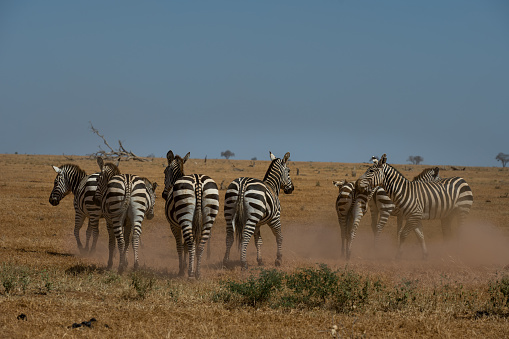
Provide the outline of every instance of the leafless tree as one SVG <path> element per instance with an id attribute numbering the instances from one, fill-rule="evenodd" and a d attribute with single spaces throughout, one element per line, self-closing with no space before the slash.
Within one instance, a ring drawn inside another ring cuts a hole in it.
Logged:
<path id="1" fill-rule="evenodd" d="M 90 121 L 90 128 L 92 132 L 100 137 L 109 150 L 110 151 L 105 151 L 99 146 L 100 151 L 90 154 L 91 157 L 96 158 L 100 156 L 104 159 L 112 159 L 133 160 L 145 162 L 150 160 L 143 158 L 139 157 L 131 151 L 127 151 L 122 144 L 121 140 L 118 140 L 119 145 L 119 149 L 113 149 L 109 144 L 104 136 L 100 134 L 98 130 L 93 126 Z"/>
<path id="2" fill-rule="evenodd" d="M 495 159 L 502 162 L 502 166 L 505 168 L 507 163 L 509 162 L 509 154 L 505 154 L 501 152 L 501 153 L 498 154 Z"/>

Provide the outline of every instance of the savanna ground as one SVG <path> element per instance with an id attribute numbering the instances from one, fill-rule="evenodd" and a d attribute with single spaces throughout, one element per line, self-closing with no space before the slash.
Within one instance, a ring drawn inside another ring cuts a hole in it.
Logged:
<path id="1" fill-rule="evenodd" d="M 448 243 L 443 242 L 439 222 L 424 221 L 424 230 L 430 254 L 426 262 L 421 259 L 420 247 L 412 233 L 405 244 L 403 260 L 395 261 L 396 246 L 395 221 L 392 217 L 383 233 L 380 248 L 374 250 L 369 213 L 363 218 L 353 245 L 352 260 L 348 263 L 340 256 L 340 232 L 334 207 L 337 191 L 331 180 L 351 179 L 354 165 L 358 176 L 367 168 L 365 164 L 290 162 L 295 189 L 292 195 L 281 194 L 283 235 L 283 267 L 275 269 L 275 239 L 267 226 L 262 227 L 264 264 L 263 271 L 257 267 L 254 244 L 250 244 L 248 254 L 249 271 L 241 271 L 235 245 L 231 257 L 237 265 L 229 270 L 221 268 L 225 245 L 225 223 L 222 212 L 225 189 L 220 191 L 221 211 L 213 228 L 211 242 L 212 256 L 202 261 L 202 277 L 199 281 L 176 277 L 178 265 L 175 243 L 164 215 L 164 202 L 161 197 L 165 159 L 156 158 L 151 162 L 125 162 L 120 165 L 121 172 L 143 175 L 158 183 L 155 218 L 144 222 L 141 252 L 142 269 L 135 273 L 129 271 L 120 276 L 115 271 L 106 271 L 107 237 L 104 220 L 101 221 L 98 248 L 93 256 L 80 256 L 74 238 L 74 213 L 71 194 L 55 208 L 47 202 L 56 176 L 51 166 L 71 162 L 91 173 L 98 171 L 95 161 L 80 156 L 70 161 L 62 156 L 0 155 L 0 227 L 0 337 L 147 337 L 194 338 L 198 337 L 325 338 L 333 336 L 330 329 L 336 325 L 336 337 L 503 337 L 509 335 L 509 279 L 504 268 L 509 262 L 509 172 L 500 168 L 467 167 L 464 172 L 441 169 L 441 177 L 462 176 L 469 182 L 474 194 L 473 208 L 467 226 L 454 229 L 454 239 Z M 186 173 L 206 173 L 225 186 L 238 176 L 263 177 L 269 161 L 257 161 L 253 168 L 250 161 L 190 159 L 186 164 Z M 409 179 L 427 166 L 395 165 Z M 96 318 L 91 327 L 71 328 L 71 324 Z M 81 238 L 85 239 L 86 224 L 82 227 Z M 26 320 L 16 319 L 22 313 L 26 315 Z M 129 259 L 132 268 L 132 250 Z"/>

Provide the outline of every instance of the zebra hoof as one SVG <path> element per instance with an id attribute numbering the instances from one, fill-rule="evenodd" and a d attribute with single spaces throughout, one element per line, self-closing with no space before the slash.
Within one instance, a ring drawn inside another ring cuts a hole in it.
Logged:
<path id="1" fill-rule="evenodd" d="M 241 270 L 244 271 L 248 270 L 248 266 L 247 262 L 242 262 L 241 265 Z"/>
<path id="2" fill-rule="evenodd" d="M 257 259 L 258 265 L 259 266 L 263 266 L 264 264 L 263 265 L 263 261 L 264 260 L 260 259 L 258 261 Z"/>
<path id="3" fill-rule="evenodd" d="M 275 266 L 279 267 L 280 265 L 281 267 L 282 260 L 278 258 L 278 259 L 275 260 Z"/>
<path id="4" fill-rule="evenodd" d="M 185 276 L 185 271 L 184 270 L 180 270 L 178 274 L 179 277 L 181 277 Z"/>

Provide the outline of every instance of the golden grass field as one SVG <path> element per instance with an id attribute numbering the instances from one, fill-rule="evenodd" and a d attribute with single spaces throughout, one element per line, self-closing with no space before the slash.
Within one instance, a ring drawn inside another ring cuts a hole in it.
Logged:
<path id="1" fill-rule="evenodd" d="M 504 277 L 509 258 L 509 171 L 499 168 L 467 167 L 465 171 L 441 170 L 441 177 L 463 176 L 470 185 L 474 195 L 474 203 L 467 225 L 454 229 L 454 240 L 447 244 L 443 242 L 439 221 L 423 221 L 430 257 L 424 262 L 415 236 L 411 234 L 405 244 L 403 260 L 395 261 L 396 248 L 395 219 L 391 218 L 383 233 L 380 249 L 374 251 L 369 214 L 363 218 L 353 245 L 352 259 L 348 264 L 340 255 L 340 234 L 335 209 L 337 190 L 331 180 L 352 179 L 351 169 L 356 166 L 357 178 L 366 170 L 367 164 L 289 162 L 295 190 L 291 195 L 281 194 L 283 234 L 283 265 L 279 270 L 289 273 L 305 267 L 316 268 L 320 262 L 335 270 L 350 270 L 363 277 L 382 282 L 386 286 L 383 292 L 373 292 L 363 306 L 342 312 L 326 307 L 276 307 L 268 301 L 252 307 L 233 302 L 219 301 L 214 297 L 228 280 L 241 281 L 258 274 L 254 244 L 250 244 L 248 252 L 249 271 L 243 272 L 238 265 L 232 270 L 221 269 L 225 246 L 225 223 L 222 212 L 225 189 L 220 192 L 221 210 L 212 231 L 211 258 L 202 260 L 202 277 L 199 281 L 176 277 L 178 265 L 175 243 L 164 214 L 164 202 L 161 196 L 166 159 L 157 158 L 150 162 L 125 162 L 120 164 L 121 172 L 142 175 L 158 183 L 155 218 L 144 222 L 140 255 L 141 271 L 132 274 L 132 250 L 130 254 L 128 272 L 117 276 L 118 254 L 115 258 L 114 271 L 106 271 L 107 237 L 105 222 L 101 221 L 98 248 L 92 257 L 80 256 L 73 234 L 74 214 L 72 193 L 54 208 L 48 201 L 55 176 L 52 166 L 70 162 L 78 165 L 89 174 L 98 171 L 96 161 L 76 156 L 71 162 L 62 156 L 26 155 L 0 155 L 0 202 L 2 207 L 0 241 L 0 338 L 66 337 L 118 338 L 330 338 L 333 324 L 338 328 L 337 337 L 407 338 L 412 337 L 483 337 L 500 338 L 509 336 L 509 309 L 491 288 Z M 186 173 L 204 173 L 226 187 L 235 177 L 246 176 L 262 178 L 270 162 L 257 160 L 255 167 L 249 167 L 250 161 L 190 159 L 185 166 Z M 264 269 L 274 269 L 275 239 L 267 226 L 262 226 Z M 410 179 L 427 166 L 394 165 Z M 409 297 L 392 308 L 384 304 L 392 294 Z M 92 328 L 70 328 L 71 324 L 87 320 L 97 318 Z M 231 258 L 238 263 L 239 255 L 234 244 Z M 20 313 L 27 315 L 27 320 L 16 320 Z M 82 227 L 81 238 L 85 239 L 86 224 Z M 137 278 L 142 288 L 133 284 Z"/>

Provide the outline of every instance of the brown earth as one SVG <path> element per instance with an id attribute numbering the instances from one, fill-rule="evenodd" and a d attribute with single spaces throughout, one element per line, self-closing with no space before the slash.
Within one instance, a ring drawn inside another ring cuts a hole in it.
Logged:
<path id="1" fill-rule="evenodd" d="M 369 214 L 363 219 L 353 245 L 352 260 L 347 263 L 340 255 L 340 232 L 334 207 L 337 191 L 331 180 L 352 179 L 351 170 L 355 165 L 358 177 L 367 168 L 366 164 L 290 162 L 295 189 L 292 195 L 281 194 L 283 235 L 283 271 L 291 272 L 300 267 L 313 267 L 323 262 L 333 269 L 348 268 L 364 276 L 376 277 L 397 287 L 402 281 L 415 281 L 422 296 L 413 307 L 382 312 L 377 307 L 368 307 L 346 314 L 323 308 L 306 309 L 236 307 L 211 300 L 223 280 L 241 280 L 258 271 L 241 272 L 238 266 L 231 270 L 222 270 L 221 265 L 225 247 L 225 224 L 222 211 L 225 190 L 220 191 L 221 212 L 214 225 L 211 241 L 212 257 L 203 260 L 201 281 L 176 277 L 178 266 L 175 243 L 164 214 L 164 202 L 161 196 L 166 160 L 158 158 L 146 163 L 126 162 L 120 164 L 121 172 L 143 175 L 158 183 L 155 218 L 144 222 L 140 262 L 144 270 L 155 276 L 155 287 L 143 298 L 134 298 L 131 273 L 120 276 L 105 270 L 107 258 L 107 239 L 104 221 L 100 224 L 100 236 L 97 251 L 92 257 L 79 255 L 73 233 L 74 215 L 71 193 L 55 208 L 48 201 L 55 175 L 51 166 L 71 162 L 77 164 L 89 174 L 98 170 L 95 161 L 82 157 L 69 161 L 62 156 L 0 155 L 0 264 L 2 284 L 0 290 L 0 337 L 166 337 L 173 338 L 216 337 L 301 338 L 330 337 L 330 326 L 337 325 L 341 336 L 362 337 L 503 337 L 509 334 L 508 311 L 476 317 L 476 311 L 483 312 L 490 301 L 489 285 L 504 275 L 504 268 L 509 262 L 509 171 L 499 168 L 467 167 L 465 171 L 441 170 L 441 177 L 463 176 L 474 192 L 474 204 L 467 224 L 454 230 L 454 239 L 446 243 L 442 238 L 439 221 L 423 221 L 430 257 L 424 262 L 414 235 L 404 244 L 404 258 L 396 262 L 395 220 L 391 218 L 383 233 L 380 248 L 374 250 Z M 190 159 L 186 164 L 186 173 L 205 173 L 225 187 L 237 176 L 262 178 L 269 162 L 258 160 L 253 168 L 250 161 Z M 426 304 L 434 287 L 449 285 L 475 296 L 472 306 L 443 303 L 432 307 Z M 265 268 L 274 268 L 275 240 L 268 227 L 264 226 L 262 231 Z M 406 176 L 411 178 L 427 166 L 395 165 Z M 98 320 L 93 328 L 68 328 L 72 323 L 87 320 L 93 317 Z M 255 246 L 249 245 L 248 256 L 249 267 L 256 268 Z M 7 291 L 6 280 L 16 276 L 16 286 Z M 27 314 L 27 322 L 15 318 L 22 313 Z M 238 260 L 238 251 L 232 249 L 232 260 Z M 81 238 L 85 239 L 86 224 L 82 227 Z"/>

